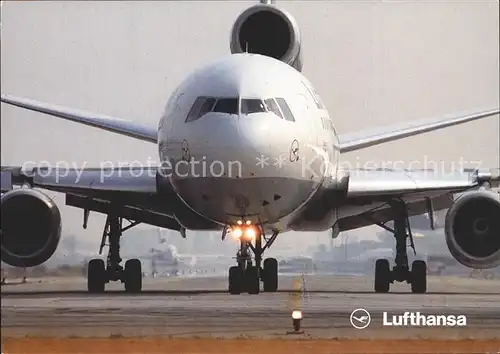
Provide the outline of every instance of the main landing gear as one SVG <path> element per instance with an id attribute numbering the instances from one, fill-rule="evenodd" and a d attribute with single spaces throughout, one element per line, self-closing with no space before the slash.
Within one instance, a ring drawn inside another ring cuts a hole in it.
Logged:
<path id="1" fill-rule="evenodd" d="M 376 224 L 394 234 L 396 242 L 396 247 L 395 266 L 391 269 L 388 259 L 377 259 L 375 266 L 375 275 L 374 290 L 378 293 L 385 293 L 389 292 L 390 284 L 396 281 L 401 282 L 405 281 L 411 285 L 411 289 L 413 293 L 425 293 L 427 289 L 427 266 L 425 261 L 419 260 L 413 261 L 411 271 L 408 264 L 407 249 L 407 239 L 410 239 L 410 246 L 415 253 L 415 248 L 407 211 L 406 204 L 400 200 L 391 205 L 395 213 L 394 226 L 394 231 L 383 224 Z"/>
<path id="2" fill-rule="evenodd" d="M 276 292 L 278 288 L 278 261 L 274 258 L 268 258 L 264 260 L 263 267 L 261 266 L 263 252 L 272 245 L 278 236 L 278 232 L 276 230 L 269 239 L 267 239 L 261 226 L 245 225 L 236 228 L 230 231 L 232 235 L 239 239 L 240 247 L 237 253 L 236 258 L 238 265 L 234 266 L 229 269 L 229 285 L 228 289 L 230 294 L 240 294 L 245 291 L 251 294 L 259 294 L 260 290 L 260 282 L 263 281 L 263 290 L 266 292 Z M 251 251 L 254 255 L 254 262 L 252 262 Z M 262 247 L 262 238 L 266 243 Z M 225 238 L 226 230 L 223 234 L 223 239 Z M 252 244 L 253 240 L 256 245 Z"/>
<path id="3" fill-rule="evenodd" d="M 126 227 L 122 228 L 122 218 L 114 215 L 108 215 L 101 243 L 99 254 L 101 254 L 108 238 L 109 249 L 106 263 L 101 259 L 93 259 L 88 262 L 87 285 L 89 293 L 102 293 L 105 289 L 105 284 L 111 281 L 120 281 L 125 284 L 125 292 L 136 293 L 141 292 L 142 286 L 142 269 L 140 260 L 136 259 L 130 259 L 125 262 L 125 267 L 120 265 L 122 260 L 120 256 L 120 237 L 124 231 L 138 224 L 138 222 L 132 222 Z"/>

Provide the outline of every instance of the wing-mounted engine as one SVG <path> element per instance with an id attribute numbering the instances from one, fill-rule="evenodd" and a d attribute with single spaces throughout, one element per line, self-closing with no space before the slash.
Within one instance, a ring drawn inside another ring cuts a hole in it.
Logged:
<path id="1" fill-rule="evenodd" d="M 52 199 L 38 190 L 27 188 L 20 188 L 9 191 L 2 195 L 1 200 L 1 258 L 3 262 L 16 267 L 31 267 L 39 265 L 48 260 L 55 252 L 61 236 L 61 217 L 59 209 Z"/>
<path id="2" fill-rule="evenodd" d="M 231 32 L 230 47 L 232 54 L 248 52 L 272 57 L 288 64 L 297 70 L 302 72 L 301 47 L 301 40 L 299 28 L 294 18 L 286 12 L 268 4 L 260 4 L 249 8 L 240 14 L 234 24 Z"/>
<path id="3" fill-rule="evenodd" d="M 468 192 L 459 197 L 448 211 L 446 216 L 445 227 L 446 241 L 450 252 L 455 259 L 460 263 L 468 267 L 480 269 L 491 268 L 500 265 L 500 195 L 490 190 L 479 190 Z"/>

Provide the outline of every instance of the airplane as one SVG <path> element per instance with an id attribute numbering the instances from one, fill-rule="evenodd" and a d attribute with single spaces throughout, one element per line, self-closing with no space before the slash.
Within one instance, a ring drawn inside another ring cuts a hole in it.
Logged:
<path id="1" fill-rule="evenodd" d="M 350 133 L 339 134 L 323 102 L 311 83 L 302 73 L 303 53 L 299 26 L 291 14 L 270 1 L 263 1 L 246 9 L 237 17 L 231 30 L 230 53 L 195 70 L 171 94 L 157 127 L 6 94 L 0 96 L 3 103 L 116 133 L 157 145 L 161 164 L 144 169 L 136 167 L 69 169 L 62 171 L 46 168 L 2 167 L 1 228 L 1 255 L 4 262 L 17 267 L 31 267 L 45 262 L 56 250 L 61 234 L 61 216 L 57 205 L 40 189 L 64 193 L 67 205 L 82 209 L 85 229 L 90 211 L 108 215 L 102 239 L 108 244 L 108 260 L 92 259 L 88 265 L 87 289 L 92 293 L 104 293 L 106 282 L 122 281 L 126 292 L 139 293 L 142 288 L 141 262 L 136 259 L 128 259 L 123 266 L 119 246 L 122 232 L 140 223 L 178 231 L 184 239 L 188 230 L 220 231 L 222 240 L 231 235 L 240 243 L 235 265 L 228 271 L 228 293 L 234 294 L 262 292 L 276 292 L 278 288 L 278 261 L 274 258 L 263 259 L 263 254 L 281 234 L 291 231 L 331 231 L 334 238 L 341 232 L 375 224 L 393 233 L 396 246 L 395 265 L 391 268 L 388 259 L 378 259 L 375 265 L 374 292 L 388 293 L 393 282 L 407 282 L 414 293 L 427 292 L 426 265 L 422 260 L 408 264 L 407 241 L 413 241 L 408 217 L 447 209 L 445 235 L 450 254 L 461 263 L 471 268 L 491 268 L 500 264 L 500 196 L 493 190 L 500 182 L 498 169 L 458 171 L 453 175 L 426 170 L 354 169 L 343 167 L 340 158 L 346 153 L 472 121 L 499 116 L 498 107 Z M 384 224 L 389 221 L 395 222 L 392 229 Z"/>
<path id="2" fill-rule="evenodd" d="M 156 265 L 159 263 L 164 267 L 168 269 L 170 274 L 177 274 L 181 265 L 186 265 L 191 267 L 195 262 L 195 256 L 187 257 L 182 257 L 183 259 L 179 256 L 177 249 L 174 245 L 167 245 L 167 247 L 161 249 L 155 248 L 151 248 L 149 254 L 141 257 L 143 259 L 150 259 L 152 262 L 152 273 L 157 273 L 157 269 Z"/>
<path id="3" fill-rule="evenodd" d="M 138 258 L 143 259 L 151 260 L 152 268 L 152 273 L 158 273 L 158 269 L 162 269 L 162 273 L 168 273 L 172 275 L 176 275 L 183 272 L 190 272 L 195 270 L 204 271 L 208 271 L 208 269 L 213 269 L 218 268 L 221 263 L 226 263 L 224 257 L 220 255 L 200 255 L 180 253 L 175 245 L 171 244 L 168 244 L 164 238 L 160 238 L 160 242 L 156 247 L 150 248 L 148 253 Z"/>

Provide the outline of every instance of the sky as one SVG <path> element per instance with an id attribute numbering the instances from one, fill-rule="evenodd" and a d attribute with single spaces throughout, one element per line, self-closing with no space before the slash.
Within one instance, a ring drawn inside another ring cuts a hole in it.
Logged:
<path id="1" fill-rule="evenodd" d="M 356 131 L 361 129 L 495 106 L 499 107 L 499 2 L 475 0 L 466 2 L 376 1 L 279 1 L 278 5 L 295 17 L 301 29 L 304 59 L 304 72 L 324 100 L 339 133 Z M 9 1 L 2 4 L 1 53 L 1 92 L 133 120 L 156 126 L 170 94 L 189 72 L 211 60 L 229 54 L 229 36 L 231 27 L 239 13 L 256 2 L 241 1 L 197 2 L 43 1 Z M 1 165 L 19 165 L 27 161 L 64 161 L 78 165 L 97 166 L 103 161 L 125 162 L 157 160 L 157 149 L 154 145 L 1 104 Z M 368 162 L 389 164 L 393 162 L 408 164 L 415 160 L 425 168 L 430 160 L 449 169 L 465 164 L 492 167 L 500 166 L 499 120 L 498 116 L 488 119 L 347 154 L 344 158 L 354 167 Z M 82 211 L 64 206 L 64 196 L 54 195 L 63 215 L 63 231 L 83 237 L 98 246 L 104 224 L 104 216 L 91 213 L 89 230 L 82 230 Z M 353 232 L 363 238 L 379 232 L 375 227 Z"/>

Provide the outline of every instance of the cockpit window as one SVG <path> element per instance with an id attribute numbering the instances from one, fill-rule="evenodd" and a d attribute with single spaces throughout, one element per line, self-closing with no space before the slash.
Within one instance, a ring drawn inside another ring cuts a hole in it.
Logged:
<path id="1" fill-rule="evenodd" d="M 236 98 L 221 98 L 219 99 L 218 99 L 213 109 L 213 112 L 217 112 L 231 114 L 238 114 L 238 99 Z"/>
<path id="2" fill-rule="evenodd" d="M 198 97 L 195 101 L 186 119 L 186 122 L 190 122 L 194 121 L 198 119 L 207 113 L 211 111 L 214 105 L 216 100 L 215 98 L 203 97 Z"/>
<path id="3" fill-rule="evenodd" d="M 186 119 L 186 122 L 193 122 L 210 112 L 216 112 L 234 115 L 238 114 L 239 102 L 238 98 L 226 98 L 204 97 L 198 97 L 195 101 Z M 295 121 L 293 114 L 285 100 L 282 98 L 270 98 L 265 100 L 257 99 L 241 99 L 241 114 L 247 115 L 255 113 L 272 112 L 278 117 L 290 121 Z"/>
<path id="4" fill-rule="evenodd" d="M 195 101 L 191 109 L 188 114 L 187 119 L 186 117 L 186 122 L 190 122 L 194 121 L 199 118 L 199 114 L 200 109 L 203 104 L 205 100 L 205 98 L 203 97 L 198 97 Z"/>
<path id="5" fill-rule="evenodd" d="M 295 121 L 293 114 L 285 100 L 282 98 L 276 98 L 276 101 L 281 109 L 281 110 L 283 113 L 284 118 L 289 121 Z"/>
<path id="6" fill-rule="evenodd" d="M 209 112 L 211 112 L 213 108 L 216 101 L 216 100 L 217 99 L 208 97 L 209 98 L 205 98 L 204 102 L 201 106 L 200 110 L 199 111 L 198 118 Z"/>
<path id="7" fill-rule="evenodd" d="M 241 113 L 244 114 L 248 114 L 266 112 L 266 107 L 263 101 L 259 99 L 242 99 L 241 102 Z"/>
<path id="8" fill-rule="evenodd" d="M 265 100 L 265 103 L 269 112 L 271 112 L 277 115 L 279 118 L 284 119 L 284 118 L 276 101 L 272 98 Z"/>

